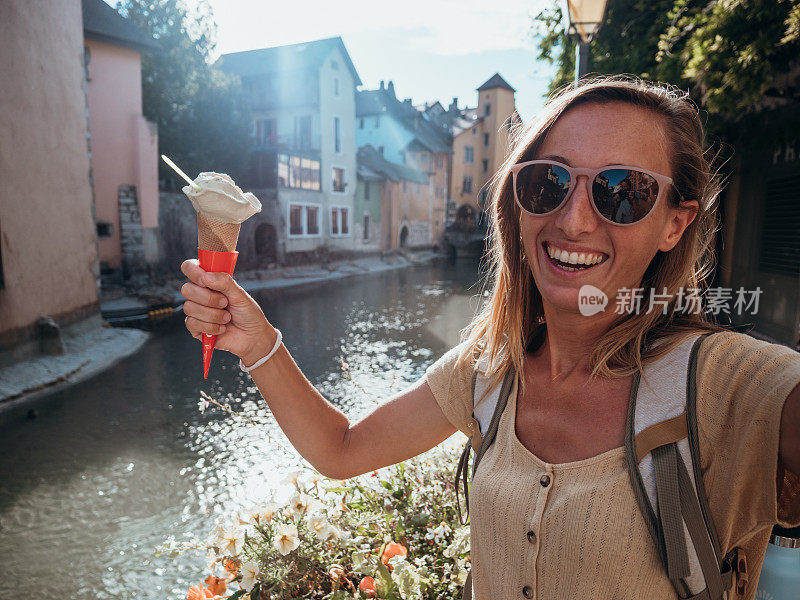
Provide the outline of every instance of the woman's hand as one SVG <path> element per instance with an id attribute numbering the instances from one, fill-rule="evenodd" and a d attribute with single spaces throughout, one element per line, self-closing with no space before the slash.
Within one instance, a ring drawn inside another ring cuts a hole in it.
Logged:
<path id="1" fill-rule="evenodd" d="M 261 309 L 254 299 L 226 273 L 210 273 L 202 269 L 196 259 L 183 261 L 180 269 L 190 281 L 182 285 L 181 292 L 185 299 L 183 309 L 186 316 L 185 322 L 187 328 L 194 338 L 200 339 L 201 333 L 217 335 L 216 348 L 228 351 L 240 357 L 247 367 L 269 352 L 276 338 L 275 330 L 268 322 Z"/>

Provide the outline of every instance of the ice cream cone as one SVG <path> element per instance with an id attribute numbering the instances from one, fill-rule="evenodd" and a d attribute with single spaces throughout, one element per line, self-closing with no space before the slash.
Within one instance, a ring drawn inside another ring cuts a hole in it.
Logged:
<path id="1" fill-rule="evenodd" d="M 236 249 L 241 223 L 233 223 L 221 221 L 197 212 L 198 247 L 206 250 L 218 252 L 234 252 Z"/>
<path id="2" fill-rule="evenodd" d="M 232 275 L 235 267 L 236 261 L 238 257 L 238 252 L 216 251 L 208 250 L 201 247 L 197 249 L 200 267 L 208 272 L 220 273 L 222 272 Z M 207 379 L 211 361 L 217 337 L 216 335 L 202 334 L 203 377 Z"/>

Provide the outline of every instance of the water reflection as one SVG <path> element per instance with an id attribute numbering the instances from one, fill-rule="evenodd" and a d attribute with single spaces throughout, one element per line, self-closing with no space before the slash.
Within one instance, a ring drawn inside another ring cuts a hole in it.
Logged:
<path id="1" fill-rule="evenodd" d="M 203 557 L 191 555 L 177 560 L 153 557 L 153 548 L 171 534 L 179 540 L 191 534 L 206 535 L 217 517 L 275 493 L 280 497 L 288 491 L 279 482 L 299 459 L 293 448 L 287 456 L 280 445 L 290 446 L 247 376 L 240 372 L 232 356 L 217 351 L 208 382 L 202 382 L 199 346 L 179 325 L 148 342 L 142 351 L 94 379 L 16 410 L 0 413 L 0 574 L 0 597 L 70 598 L 75 599 L 138 598 L 159 599 L 183 593 L 205 571 Z M 458 263 L 396 272 L 305 290 L 259 295 L 259 300 L 271 321 L 284 332 L 285 343 L 311 383 L 355 421 L 380 402 L 419 378 L 428 364 L 457 342 L 459 332 L 476 310 L 476 263 Z M 217 413 L 201 415 L 196 407 L 201 389 L 265 425 L 257 429 Z M 37 420 L 25 420 L 25 414 L 32 406 L 40 411 Z M 341 361 L 346 363 L 352 379 L 343 378 Z"/>

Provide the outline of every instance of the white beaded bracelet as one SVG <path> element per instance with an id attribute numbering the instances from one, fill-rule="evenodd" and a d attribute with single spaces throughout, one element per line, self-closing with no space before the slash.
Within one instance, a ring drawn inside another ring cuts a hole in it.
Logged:
<path id="1" fill-rule="evenodd" d="M 282 342 L 282 335 L 280 330 L 276 328 L 277 336 L 276 342 L 270 352 L 265 356 L 257 361 L 249 367 L 245 367 L 243 363 L 240 358 L 239 365 L 240 368 L 243 372 L 248 373 L 254 369 L 264 364 L 276 353 Z"/>

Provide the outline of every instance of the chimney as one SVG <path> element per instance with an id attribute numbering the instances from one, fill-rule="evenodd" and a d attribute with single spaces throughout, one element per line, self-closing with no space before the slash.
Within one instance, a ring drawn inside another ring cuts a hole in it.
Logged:
<path id="1" fill-rule="evenodd" d="M 384 84 L 384 80 L 380 80 L 380 85 L 379 89 L 382 90 L 386 89 L 385 88 Z"/>
<path id="2" fill-rule="evenodd" d="M 393 81 L 391 79 L 388 83 L 388 92 L 392 95 L 390 96 L 395 97 L 395 93 Z"/>
<path id="3" fill-rule="evenodd" d="M 452 102 L 448 108 L 448 112 L 453 112 L 458 110 L 457 105 L 458 101 L 458 97 L 453 97 L 453 98 Z"/>

